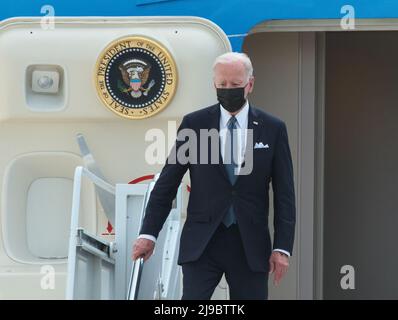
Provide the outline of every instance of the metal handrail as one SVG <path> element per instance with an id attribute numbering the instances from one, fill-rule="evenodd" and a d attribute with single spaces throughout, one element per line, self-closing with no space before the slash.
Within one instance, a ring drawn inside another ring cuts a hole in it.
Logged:
<path id="1" fill-rule="evenodd" d="M 144 265 L 144 258 L 140 258 L 135 261 L 134 262 L 131 273 L 130 277 L 128 294 L 127 295 L 127 300 L 137 300 L 140 287 L 141 279 L 142 274 Z"/>
<path id="2" fill-rule="evenodd" d="M 138 297 L 139 290 L 142 272 L 144 266 L 144 262 L 143 258 L 138 258 L 133 264 L 131 272 L 130 277 L 129 285 L 127 293 L 127 300 L 136 300 Z M 142 225 L 143 219 L 145 214 L 146 206 L 148 199 L 148 197 L 156 181 L 159 177 L 159 174 L 157 174 L 149 185 L 146 193 L 145 194 L 142 208 L 140 218 L 140 225 Z"/>
<path id="3" fill-rule="evenodd" d="M 78 243 L 78 235 L 80 208 L 81 198 L 82 180 L 83 176 L 87 177 L 93 183 L 97 186 L 110 194 L 115 195 L 115 187 L 108 183 L 91 172 L 82 166 L 78 166 L 75 170 L 74 179 L 73 189 L 72 204 L 71 216 L 70 229 L 70 244 L 69 248 L 68 257 L 72 257 L 75 249 Z M 69 279 L 74 279 L 75 275 L 75 263 L 69 260 L 67 273 Z M 69 285 L 66 291 L 66 298 L 70 300 L 73 296 L 73 286 Z"/>

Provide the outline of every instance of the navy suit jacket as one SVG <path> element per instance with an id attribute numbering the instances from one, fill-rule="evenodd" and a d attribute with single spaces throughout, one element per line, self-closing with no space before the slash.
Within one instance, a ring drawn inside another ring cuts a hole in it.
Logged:
<path id="1" fill-rule="evenodd" d="M 199 258 L 213 234 L 222 220 L 227 209 L 233 203 L 242 240 L 249 266 L 254 272 L 267 272 L 269 268 L 269 260 L 272 250 L 271 238 L 268 226 L 269 204 L 269 187 L 271 182 L 274 194 L 274 227 L 273 248 L 282 249 L 292 253 L 295 229 L 295 199 L 292 162 L 286 126 L 282 121 L 250 105 L 248 119 L 248 129 L 253 129 L 253 143 L 262 142 L 269 147 L 253 149 L 253 169 L 250 175 L 240 175 L 234 185 L 230 184 L 221 156 L 219 164 L 212 164 L 210 160 L 205 164 L 190 162 L 170 161 L 171 154 L 189 140 L 178 135 L 176 143 L 153 189 L 147 207 L 140 234 L 149 234 L 157 237 L 171 209 L 172 203 L 184 174 L 189 168 L 191 189 L 187 211 L 187 218 L 180 238 L 179 264 L 195 261 Z M 220 105 L 218 104 L 187 114 L 183 119 L 178 131 L 188 128 L 195 131 L 198 138 L 197 158 L 200 159 L 200 129 L 219 129 L 220 115 Z"/>

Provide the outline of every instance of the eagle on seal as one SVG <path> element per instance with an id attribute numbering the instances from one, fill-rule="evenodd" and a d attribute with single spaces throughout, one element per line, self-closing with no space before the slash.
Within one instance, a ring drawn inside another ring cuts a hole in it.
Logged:
<path id="1" fill-rule="evenodd" d="M 138 98 L 142 96 L 143 93 L 146 96 L 155 83 L 153 79 L 146 89 L 144 86 L 148 81 L 151 68 L 150 64 L 142 60 L 138 59 L 132 59 L 123 63 L 118 67 L 121 72 L 123 81 L 127 86 L 129 88 L 123 91 L 130 94 L 134 98 Z"/>

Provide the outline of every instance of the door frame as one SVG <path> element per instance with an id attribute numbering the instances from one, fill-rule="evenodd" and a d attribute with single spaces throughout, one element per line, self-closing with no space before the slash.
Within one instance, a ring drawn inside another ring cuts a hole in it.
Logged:
<path id="1" fill-rule="evenodd" d="M 341 19 L 272 20 L 265 21 L 253 27 L 247 35 L 262 32 L 300 32 L 300 54 L 299 87 L 298 150 L 296 191 L 297 213 L 297 241 L 296 250 L 298 257 L 296 295 L 297 299 L 323 299 L 323 241 L 324 207 L 324 165 L 325 129 L 325 33 L 331 31 L 348 32 L 371 31 L 398 31 L 398 19 L 394 18 L 390 19 L 355 19 L 355 29 L 347 30 L 342 28 L 340 24 Z"/>

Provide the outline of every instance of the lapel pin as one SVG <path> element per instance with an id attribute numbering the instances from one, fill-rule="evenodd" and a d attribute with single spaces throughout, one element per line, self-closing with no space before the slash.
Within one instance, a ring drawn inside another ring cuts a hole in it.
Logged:
<path id="1" fill-rule="evenodd" d="M 253 124 L 258 125 L 258 122 L 257 121 L 253 121 Z"/>

